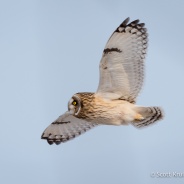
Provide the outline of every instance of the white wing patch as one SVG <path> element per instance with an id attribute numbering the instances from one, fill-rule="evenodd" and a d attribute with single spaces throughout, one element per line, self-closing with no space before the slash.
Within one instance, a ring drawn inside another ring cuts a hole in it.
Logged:
<path id="1" fill-rule="evenodd" d="M 57 119 L 50 125 L 46 128 L 41 137 L 42 139 L 46 139 L 49 144 L 53 144 L 54 143 L 58 145 L 59 144 L 63 142 L 65 142 L 74 138 L 78 136 L 97 125 L 97 124 L 85 121 L 86 120 L 79 119 L 71 115 L 67 112 L 66 113 L 62 115 Z"/>
<path id="2" fill-rule="evenodd" d="M 106 98 L 115 99 L 121 99 L 126 100 L 133 103 L 135 102 L 136 98 L 140 91 L 143 83 L 144 73 L 144 60 L 146 52 L 147 46 L 147 30 L 144 26 L 144 22 L 139 24 L 139 20 L 136 20 L 128 24 L 129 18 L 127 18 L 115 31 L 110 38 L 106 44 L 100 64 L 100 78 L 99 85 L 97 90 L 97 94 L 102 96 Z"/>

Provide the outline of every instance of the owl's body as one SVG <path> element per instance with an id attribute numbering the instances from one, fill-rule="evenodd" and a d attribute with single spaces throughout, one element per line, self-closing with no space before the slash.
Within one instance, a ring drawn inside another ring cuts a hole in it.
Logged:
<path id="1" fill-rule="evenodd" d="M 98 89 L 95 93 L 77 93 L 69 100 L 68 107 L 68 111 L 53 122 L 43 133 L 41 139 L 47 139 L 49 144 L 65 142 L 79 135 L 97 125 L 126 125 L 131 124 L 138 128 L 147 126 L 163 118 L 163 113 L 160 107 L 144 107 L 135 105 L 137 97 L 142 87 L 144 76 L 144 63 L 148 39 L 147 29 L 144 27 L 145 23 L 139 23 L 139 19 L 128 24 L 130 18 L 126 18 L 114 32 L 109 39 L 105 47 L 100 64 L 100 77 Z"/>
<path id="2" fill-rule="evenodd" d="M 126 101 L 117 99 L 118 100 L 112 100 L 104 98 L 94 93 L 78 93 L 73 96 L 77 96 L 81 99 L 82 103 L 82 106 L 81 111 L 75 116 L 78 118 L 85 119 L 85 120 L 99 124 L 114 125 L 124 125 L 130 122 L 134 121 L 134 120 L 136 116 L 135 105 L 130 103 Z"/>

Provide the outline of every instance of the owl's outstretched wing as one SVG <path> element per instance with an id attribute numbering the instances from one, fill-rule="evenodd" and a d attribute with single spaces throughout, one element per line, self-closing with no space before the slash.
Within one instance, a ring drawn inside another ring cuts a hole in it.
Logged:
<path id="1" fill-rule="evenodd" d="M 138 94 L 140 91 L 143 83 L 144 73 L 144 60 L 147 48 L 148 37 L 147 30 L 144 26 L 144 23 L 139 23 L 139 20 L 136 20 L 128 24 L 130 18 L 127 18 L 114 32 L 108 41 L 103 52 L 103 55 L 100 64 L 100 78 L 99 85 L 97 90 L 97 94 L 110 99 L 122 99 L 134 103 Z"/>
<path id="2" fill-rule="evenodd" d="M 80 135 L 90 129 L 97 125 L 97 124 L 80 119 L 77 118 L 67 112 L 66 113 L 62 115 L 57 119 L 50 125 L 46 128 L 41 137 L 42 139 L 46 139 L 49 144 L 54 144 L 52 143 L 59 144 L 65 142 L 74 138 Z"/>

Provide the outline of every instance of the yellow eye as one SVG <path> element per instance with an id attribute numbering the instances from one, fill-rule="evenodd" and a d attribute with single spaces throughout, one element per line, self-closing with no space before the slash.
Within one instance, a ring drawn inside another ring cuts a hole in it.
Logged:
<path id="1" fill-rule="evenodd" d="M 76 103 L 78 102 L 74 101 L 71 103 L 75 106 L 78 104 Z"/>

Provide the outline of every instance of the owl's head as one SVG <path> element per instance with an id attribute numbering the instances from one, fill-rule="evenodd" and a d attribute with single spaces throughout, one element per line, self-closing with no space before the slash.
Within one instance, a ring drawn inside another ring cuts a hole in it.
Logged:
<path id="1" fill-rule="evenodd" d="M 94 98 L 94 93 L 84 92 L 80 92 L 82 93 L 77 93 L 73 95 L 71 99 L 69 100 L 68 105 L 68 109 L 69 113 L 75 116 L 82 118 L 86 117 L 88 113 L 88 111 L 90 111 L 92 106 L 91 105 L 92 102 Z"/>
<path id="2" fill-rule="evenodd" d="M 71 99 L 69 100 L 68 105 L 68 112 L 69 110 L 70 114 L 75 115 L 77 116 L 79 113 L 81 109 L 82 104 L 81 101 L 80 97 L 76 95 L 73 95 Z"/>

